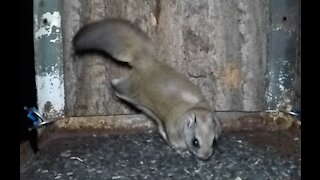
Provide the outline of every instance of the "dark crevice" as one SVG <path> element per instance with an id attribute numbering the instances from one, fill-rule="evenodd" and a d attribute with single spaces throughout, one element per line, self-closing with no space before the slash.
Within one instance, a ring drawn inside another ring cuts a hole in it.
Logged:
<path id="1" fill-rule="evenodd" d="M 156 1 L 155 16 L 157 24 L 158 25 L 159 24 L 161 9 L 161 1 L 160 0 L 156 0 Z"/>
<path id="2" fill-rule="evenodd" d="M 196 78 L 206 78 L 207 76 L 202 74 L 198 75 L 193 74 L 188 72 L 189 73 L 187 73 L 189 77 Z"/>

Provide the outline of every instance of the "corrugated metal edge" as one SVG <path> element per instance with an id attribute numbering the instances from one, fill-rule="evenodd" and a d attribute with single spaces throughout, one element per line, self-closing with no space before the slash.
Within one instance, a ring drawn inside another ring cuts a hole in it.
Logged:
<path id="1" fill-rule="evenodd" d="M 295 79 L 297 63 L 297 49 L 299 48 L 298 43 L 298 33 L 300 26 L 300 0 L 284 0 L 282 1 L 270 0 L 269 10 L 270 16 L 270 30 L 268 36 L 268 48 L 267 71 L 267 78 L 268 84 L 266 88 L 266 92 L 267 110 L 277 110 L 289 112 L 294 108 L 294 101 L 296 84 Z"/>
<path id="2" fill-rule="evenodd" d="M 61 0 L 54 1 L 50 0 L 34 0 L 34 39 L 35 61 L 37 97 L 37 101 L 39 112 L 48 118 L 64 117 L 65 99 L 65 93 L 64 84 L 62 39 L 61 20 L 61 14 L 60 12 Z"/>

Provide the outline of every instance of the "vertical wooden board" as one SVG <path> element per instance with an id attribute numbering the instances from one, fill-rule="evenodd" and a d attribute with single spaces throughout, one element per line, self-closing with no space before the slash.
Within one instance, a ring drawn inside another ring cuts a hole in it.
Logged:
<path id="1" fill-rule="evenodd" d="M 218 110 L 245 111 L 252 111 L 263 110 L 265 107 L 264 92 L 265 88 L 265 74 L 266 64 L 268 13 L 268 6 L 267 1 L 209 1 L 205 0 L 195 1 L 190 0 L 178 1 L 162 0 L 157 35 L 155 42 L 159 44 L 158 55 L 177 70 L 183 73 L 193 82 L 199 86 L 214 108 Z"/>
<path id="2" fill-rule="evenodd" d="M 156 48 L 159 59 L 166 62 L 178 71 L 182 73 L 194 83 L 199 86 L 214 108 L 218 110 L 249 111 L 263 110 L 265 106 L 264 92 L 265 88 L 266 50 L 267 52 L 266 41 L 268 14 L 268 1 L 252 1 L 248 0 L 240 1 L 218 1 L 202 0 L 198 1 L 188 0 L 183 1 L 167 0 L 130 0 L 126 1 L 104 0 L 85 1 L 81 0 L 64 1 L 65 15 L 64 23 L 65 31 L 65 60 L 66 110 L 68 115 L 96 115 L 127 114 L 136 113 L 128 107 L 114 98 L 110 89 L 109 80 L 126 73 L 127 69 L 109 59 L 95 55 L 86 55 L 82 57 L 74 56 L 71 44 L 71 40 L 75 33 L 82 25 L 106 17 L 117 17 L 127 19 L 135 23 L 148 33 Z"/>
<path id="3" fill-rule="evenodd" d="M 72 46 L 72 39 L 73 37 L 80 27 L 88 23 L 107 17 L 124 18 L 136 23 L 138 25 L 145 31 L 150 32 L 148 26 L 151 26 L 150 16 L 153 11 L 155 4 L 142 0 L 136 1 L 92 0 L 94 1 L 73 0 L 69 1 L 65 1 L 64 4 L 65 20 L 64 18 L 65 34 L 64 38 L 65 42 L 65 62 L 66 66 L 65 70 L 66 78 L 66 112 L 68 116 L 110 115 L 117 114 L 131 114 L 136 113 L 126 104 L 125 104 L 114 97 L 110 84 L 110 80 L 114 78 L 120 77 L 128 71 L 128 67 L 122 66 L 110 59 L 97 55 L 89 54 L 82 56 L 76 56 L 73 51 Z"/>

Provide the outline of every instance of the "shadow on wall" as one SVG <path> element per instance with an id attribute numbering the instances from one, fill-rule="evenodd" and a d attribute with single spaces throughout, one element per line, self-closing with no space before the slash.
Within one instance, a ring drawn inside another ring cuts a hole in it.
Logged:
<path id="1" fill-rule="evenodd" d="M 37 131 L 35 130 L 27 131 L 33 125 L 31 121 L 27 117 L 28 112 L 23 109 L 24 106 L 31 107 L 36 107 L 37 103 L 36 102 L 36 93 L 35 74 L 34 61 L 33 38 L 33 1 L 22 1 L 20 5 L 20 57 L 20 93 L 19 113 L 20 131 L 20 144 L 28 140 L 32 148 L 35 152 L 38 151 L 37 143 Z"/>

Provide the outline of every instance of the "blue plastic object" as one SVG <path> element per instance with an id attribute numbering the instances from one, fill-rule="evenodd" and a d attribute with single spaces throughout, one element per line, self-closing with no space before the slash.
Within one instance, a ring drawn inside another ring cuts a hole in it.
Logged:
<path id="1" fill-rule="evenodd" d="M 31 120 L 32 120 L 33 124 L 39 124 L 40 122 L 39 118 L 35 112 L 38 112 L 36 108 L 32 107 L 34 108 L 30 108 L 28 109 L 25 107 L 24 109 L 30 112 L 28 113 L 27 117 Z"/>
<path id="2" fill-rule="evenodd" d="M 37 128 L 39 128 L 43 126 L 53 122 L 55 120 L 51 120 L 49 121 L 40 114 L 38 110 L 34 107 L 30 108 L 24 107 L 24 110 L 28 111 L 28 113 L 27 117 L 32 121 L 34 126 L 30 129 Z"/>

